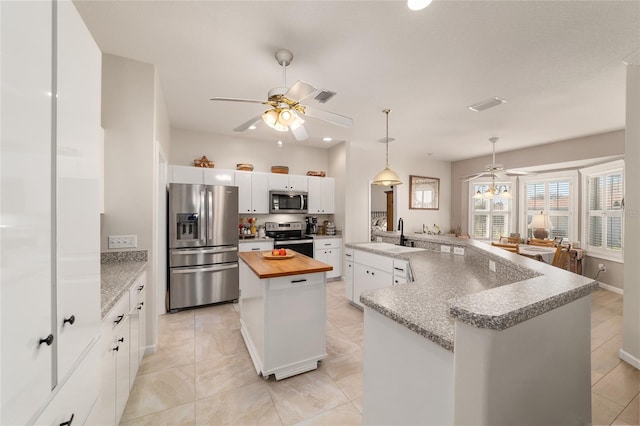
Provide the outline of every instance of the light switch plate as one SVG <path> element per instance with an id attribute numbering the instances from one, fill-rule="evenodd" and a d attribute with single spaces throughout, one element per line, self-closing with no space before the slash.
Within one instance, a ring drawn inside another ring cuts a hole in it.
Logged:
<path id="1" fill-rule="evenodd" d="M 489 260 L 489 267 L 490 271 L 491 271 L 495 272 L 496 270 L 496 265 L 495 261 L 491 260 Z"/>
<path id="2" fill-rule="evenodd" d="M 450 251 L 451 247 L 447 245 L 441 245 L 441 252 L 446 253 L 450 253 Z"/>
<path id="3" fill-rule="evenodd" d="M 454 254 L 460 255 L 464 255 L 464 248 L 462 247 L 454 247 Z"/>
<path id="4" fill-rule="evenodd" d="M 108 236 L 108 248 L 110 249 L 129 248 L 133 248 L 137 247 L 137 235 L 123 235 L 119 236 Z"/>

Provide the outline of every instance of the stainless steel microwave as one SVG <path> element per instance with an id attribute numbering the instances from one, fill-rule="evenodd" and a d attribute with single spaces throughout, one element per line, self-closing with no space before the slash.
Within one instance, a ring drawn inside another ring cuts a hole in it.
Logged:
<path id="1" fill-rule="evenodd" d="M 308 210 L 308 196 L 307 192 L 284 191 L 278 190 L 273 190 L 269 192 L 269 213 L 273 214 L 280 213 L 298 213 L 305 214 Z"/>

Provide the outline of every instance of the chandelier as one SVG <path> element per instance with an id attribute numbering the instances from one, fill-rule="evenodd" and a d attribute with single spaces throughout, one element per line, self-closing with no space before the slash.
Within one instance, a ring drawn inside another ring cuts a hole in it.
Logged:
<path id="1" fill-rule="evenodd" d="M 472 199 L 490 199 L 496 197 L 498 198 L 511 199 L 512 197 L 511 193 L 508 190 L 506 185 L 496 185 L 495 180 L 495 176 L 493 176 L 491 185 L 487 185 L 486 190 L 484 186 L 477 190 Z"/>

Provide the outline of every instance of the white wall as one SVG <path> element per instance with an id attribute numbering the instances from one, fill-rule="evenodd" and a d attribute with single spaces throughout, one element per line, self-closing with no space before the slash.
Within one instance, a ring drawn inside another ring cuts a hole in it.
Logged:
<path id="1" fill-rule="evenodd" d="M 216 168 L 229 169 L 236 169 L 236 163 L 248 163 L 254 165 L 254 171 L 270 172 L 272 166 L 288 166 L 290 174 L 305 175 L 309 170 L 320 171 L 328 171 L 328 150 L 295 145 L 286 143 L 280 148 L 273 142 L 258 141 L 242 137 L 231 137 L 201 131 L 171 128 L 171 147 L 169 157 L 169 164 L 178 165 L 193 165 L 193 160 L 206 155 L 208 159 L 214 162 Z"/>

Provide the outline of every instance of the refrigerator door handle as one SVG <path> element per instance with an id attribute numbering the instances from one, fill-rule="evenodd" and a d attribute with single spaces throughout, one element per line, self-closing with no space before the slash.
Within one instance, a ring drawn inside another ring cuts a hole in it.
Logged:
<path id="1" fill-rule="evenodd" d="M 232 264 L 218 266 L 200 267 L 184 269 L 173 269 L 171 272 L 175 274 L 187 274 L 207 272 L 217 272 L 225 270 L 238 268 L 237 262 Z"/>
<path id="2" fill-rule="evenodd" d="M 211 241 L 213 240 L 213 194 L 211 191 L 207 191 L 208 199 L 208 203 L 207 208 L 208 206 L 207 218 L 208 240 Z"/>
<path id="3" fill-rule="evenodd" d="M 200 218 L 199 222 L 200 228 L 200 239 L 203 244 L 206 243 L 205 222 L 205 217 L 203 210 L 205 210 L 205 193 L 204 191 L 200 191 Z"/>
<path id="4" fill-rule="evenodd" d="M 211 254 L 227 252 L 233 252 L 238 251 L 237 247 L 220 247 L 218 248 L 203 249 L 191 250 L 177 250 L 172 252 L 172 255 L 183 255 L 204 254 Z"/>

